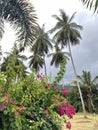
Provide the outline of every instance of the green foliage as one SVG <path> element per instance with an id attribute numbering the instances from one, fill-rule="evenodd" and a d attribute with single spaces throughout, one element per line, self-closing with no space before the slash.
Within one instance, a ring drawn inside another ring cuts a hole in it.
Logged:
<path id="1" fill-rule="evenodd" d="M 75 86 L 70 89 L 70 93 L 69 98 L 70 98 L 70 102 L 75 108 L 77 112 L 82 112 L 82 110 L 80 98 L 78 90 L 79 89 Z M 97 112 L 98 104 L 98 92 L 97 88 L 98 86 L 96 86 L 92 88 L 92 98 L 94 105 L 95 109 L 91 112 Z M 85 105 L 87 112 L 89 112 L 88 103 L 87 88 L 85 87 L 81 87 L 82 94 L 84 99 L 85 99 L 85 103 L 84 101 Z"/>
<path id="2" fill-rule="evenodd" d="M 2 80 L 0 80 L 1 85 L 0 86 L 0 130 L 55 130 L 62 130 L 61 121 L 60 115 L 58 111 L 58 106 L 63 102 L 66 97 L 67 99 L 66 95 L 62 94 L 62 91 L 59 91 L 59 89 L 54 87 L 49 83 L 48 84 L 48 79 L 42 76 L 43 75 L 38 75 L 32 74 L 28 76 L 27 76 L 22 80 L 17 81 L 19 82 L 11 81 L 9 85 L 6 84 L 6 75 L 5 75 L 1 73 L 0 76 Z"/>

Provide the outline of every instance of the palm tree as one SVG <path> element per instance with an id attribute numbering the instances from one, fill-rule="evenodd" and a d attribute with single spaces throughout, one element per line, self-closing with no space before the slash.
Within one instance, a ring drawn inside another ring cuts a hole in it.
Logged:
<path id="1" fill-rule="evenodd" d="M 33 45 L 31 49 L 32 52 L 34 52 L 34 54 L 39 54 L 37 55 L 43 56 L 44 62 L 45 72 L 46 77 L 47 75 L 46 68 L 45 59 L 45 55 L 48 54 L 50 48 L 51 49 L 52 49 L 52 45 L 49 38 L 48 33 L 49 32 L 45 32 L 45 26 L 43 23 L 42 29 L 39 25 L 38 29 L 37 36 L 36 40 L 35 40 Z"/>
<path id="2" fill-rule="evenodd" d="M 66 58 L 66 59 L 70 59 L 66 56 L 67 54 L 69 57 L 69 53 L 65 52 L 61 52 L 63 51 L 56 45 L 55 45 L 54 49 L 55 47 L 55 52 L 53 53 L 51 53 L 48 55 L 49 57 L 52 56 L 52 59 L 50 64 L 53 65 L 54 63 L 55 67 L 59 67 L 60 63 L 62 63 L 64 55 L 65 55 Z"/>
<path id="3" fill-rule="evenodd" d="M 93 112 L 91 111 L 94 110 L 94 105 L 92 99 L 92 91 L 93 87 L 97 85 L 98 77 L 97 75 L 94 79 L 91 78 L 91 74 L 89 70 L 89 72 L 85 71 L 83 71 L 83 73 L 80 77 L 79 75 L 77 76 L 80 82 L 79 82 L 81 87 L 85 87 L 86 89 L 87 94 L 88 98 L 88 106 L 89 112 Z"/>
<path id="4" fill-rule="evenodd" d="M 5 57 L 4 56 L 4 60 L 2 64 L 1 63 L 1 68 L 0 69 L 2 72 L 6 72 L 9 67 L 12 67 L 14 72 L 15 72 L 17 76 L 15 77 L 19 76 L 17 77 L 22 78 L 25 76 L 26 76 L 26 67 L 23 62 L 23 61 L 27 59 L 25 55 L 21 55 L 19 52 L 18 48 L 17 47 L 15 43 L 14 46 L 12 49 L 11 53 L 7 52 L 5 53 L 9 56 Z M 11 73 L 10 71 L 9 73 Z"/>
<path id="5" fill-rule="evenodd" d="M 39 72 L 40 68 L 43 68 L 44 60 L 39 54 L 36 53 L 32 55 L 28 58 L 30 59 L 29 63 L 29 67 L 34 69 L 37 73 Z"/>
<path id="6" fill-rule="evenodd" d="M 87 6 L 87 8 L 92 9 L 95 11 L 93 12 L 98 12 L 98 0 L 80 0 L 84 3 L 83 4 Z"/>
<path id="7" fill-rule="evenodd" d="M 83 29 L 81 28 L 83 27 L 74 22 L 72 22 L 74 18 L 75 14 L 74 12 L 73 15 L 69 18 L 64 11 L 64 10 L 61 9 L 60 12 L 60 16 L 54 15 L 53 16 L 57 21 L 57 22 L 54 28 L 50 30 L 51 33 L 56 32 L 56 35 L 55 33 L 54 38 L 57 42 L 57 44 L 61 44 L 62 49 L 64 46 L 68 46 L 69 50 L 70 56 L 72 63 L 73 68 L 76 79 L 79 92 L 81 100 L 83 110 L 84 114 L 84 117 L 86 117 L 86 112 L 84 102 L 81 91 L 80 86 L 78 82 L 76 69 L 74 63 L 71 50 L 71 46 L 79 44 L 79 40 L 81 39 L 81 34 L 80 36 L 79 30 Z"/>
<path id="8" fill-rule="evenodd" d="M 32 5 L 26 0 L 0 0 L 0 39 L 2 38 L 4 31 L 4 20 L 8 21 L 14 28 L 16 30 L 17 40 L 19 43 L 20 49 L 24 49 L 25 46 L 33 44 L 32 43 L 33 40 L 34 42 L 36 35 L 36 29 L 37 27 L 35 11 Z"/>

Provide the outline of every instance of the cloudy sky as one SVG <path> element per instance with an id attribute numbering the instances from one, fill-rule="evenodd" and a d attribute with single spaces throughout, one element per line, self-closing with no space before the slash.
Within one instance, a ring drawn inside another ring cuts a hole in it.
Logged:
<path id="1" fill-rule="evenodd" d="M 87 10 L 83 5 L 82 6 L 81 0 L 30 0 L 35 8 L 37 16 L 38 16 L 38 22 L 40 25 L 45 24 L 46 30 L 48 30 L 52 28 L 55 24 L 56 23 L 55 19 L 51 17 L 54 14 L 59 15 L 59 9 L 64 9 L 66 13 L 70 16 L 76 11 L 75 22 L 76 22 L 84 27 L 83 31 L 81 31 L 82 39 L 80 42 L 80 45 L 79 45 L 72 47 L 72 52 L 74 60 L 76 67 L 77 72 L 80 76 L 82 74 L 82 70 L 91 71 L 92 76 L 93 76 L 92 78 L 97 75 L 98 75 L 98 15 L 93 15 L 92 11 Z M 15 39 L 15 33 L 12 29 L 12 28 L 8 26 L 8 22 L 6 25 L 6 29 L 4 38 L 3 38 L 1 43 L 3 52 L 4 50 L 8 51 L 11 49 L 11 45 L 12 45 Z M 62 81 L 62 82 L 67 83 L 74 79 L 74 76 L 72 66 L 70 61 L 68 61 L 66 68 L 66 72 L 63 80 Z M 48 75 L 51 71 L 53 76 L 54 76 L 59 69 L 55 69 L 54 67 L 50 67 L 49 65 L 50 63 L 50 59 L 47 59 L 47 65 Z"/>

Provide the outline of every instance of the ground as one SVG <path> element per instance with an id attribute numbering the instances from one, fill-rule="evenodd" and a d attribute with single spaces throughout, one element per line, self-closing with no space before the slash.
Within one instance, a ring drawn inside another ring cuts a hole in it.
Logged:
<path id="1" fill-rule="evenodd" d="M 96 115 L 91 114 L 87 114 L 87 118 L 85 119 L 84 120 L 83 114 L 79 113 L 77 113 L 74 117 L 73 119 L 69 120 L 70 121 L 72 126 L 71 130 L 98 130 L 98 114 Z M 69 129 L 66 129 L 66 125 L 63 125 L 63 130 L 67 130 Z"/>

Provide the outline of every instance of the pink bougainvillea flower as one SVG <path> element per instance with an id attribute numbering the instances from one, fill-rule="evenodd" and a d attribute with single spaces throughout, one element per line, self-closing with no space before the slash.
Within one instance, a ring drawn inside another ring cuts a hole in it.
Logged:
<path id="1" fill-rule="evenodd" d="M 68 104 L 66 108 L 66 113 L 69 118 L 73 118 L 73 115 L 75 115 L 76 111 L 74 107 L 72 105 Z"/>
<path id="2" fill-rule="evenodd" d="M 20 105 L 19 108 L 23 109 L 24 107 L 24 105 Z"/>
<path id="3" fill-rule="evenodd" d="M 67 121 L 66 128 L 71 129 L 71 124 L 72 123 L 68 122 Z"/>
<path id="4" fill-rule="evenodd" d="M 65 98 L 62 104 L 65 106 L 67 105 L 67 100 Z"/>
<path id="5" fill-rule="evenodd" d="M 20 108 L 20 112 L 23 113 L 24 111 L 24 105 L 20 105 L 19 108 Z"/>
<path id="6" fill-rule="evenodd" d="M 18 103 L 16 101 L 12 101 L 12 104 L 15 105 Z"/>
<path id="7" fill-rule="evenodd" d="M 16 112 L 15 115 L 18 116 L 19 114 L 19 112 Z"/>
<path id="8" fill-rule="evenodd" d="M 62 88 L 62 94 L 67 95 L 65 94 L 69 94 L 69 91 L 64 88 Z"/>
<path id="9" fill-rule="evenodd" d="M 25 111 L 22 109 L 19 111 L 22 113 Z"/>
<path id="10" fill-rule="evenodd" d="M 3 104 L 3 106 L 7 106 L 8 104 L 8 102 L 6 100 Z"/>
<path id="11" fill-rule="evenodd" d="M 37 78 L 40 79 L 41 77 L 40 73 L 39 75 L 38 73 Z"/>
<path id="12" fill-rule="evenodd" d="M 46 108 L 46 110 L 44 110 L 44 113 L 47 118 L 49 117 L 49 112 Z"/>
<path id="13" fill-rule="evenodd" d="M 3 107 L 8 105 L 8 102 L 6 101 L 0 104 L 0 111 L 2 111 Z"/>
<path id="14" fill-rule="evenodd" d="M 59 89 L 56 85 L 56 87 L 54 87 L 54 91 L 57 92 L 59 91 Z"/>
<path id="15" fill-rule="evenodd" d="M 42 74 L 39 74 L 37 75 L 37 79 L 42 79 L 46 77 L 41 73 Z"/>
<path id="16" fill-rule="evenodd" d="M 47 87 L 50 88 L 51 88 L 51 84 L 49 83 L 47 83 Z"/>
<path id="17" fill-rule="evenodd" d="M 5 97 L 8 103 L 10 99 L 10 98 L 8 93 L 6 93 L 4 97 L 4 99 Z"/>
<path id="18" fill-rule="evenodd" d="M 59 110 L 61 116 L 65 114 L 66 112 L 66 107 L 62 106 L 58 106 L 58 110 Z"/>
<path id="19" fill-rule="evenodd" d="M 6 91 L 5 90 L 4 86 L 2 89 L 2 92 Z"/>

